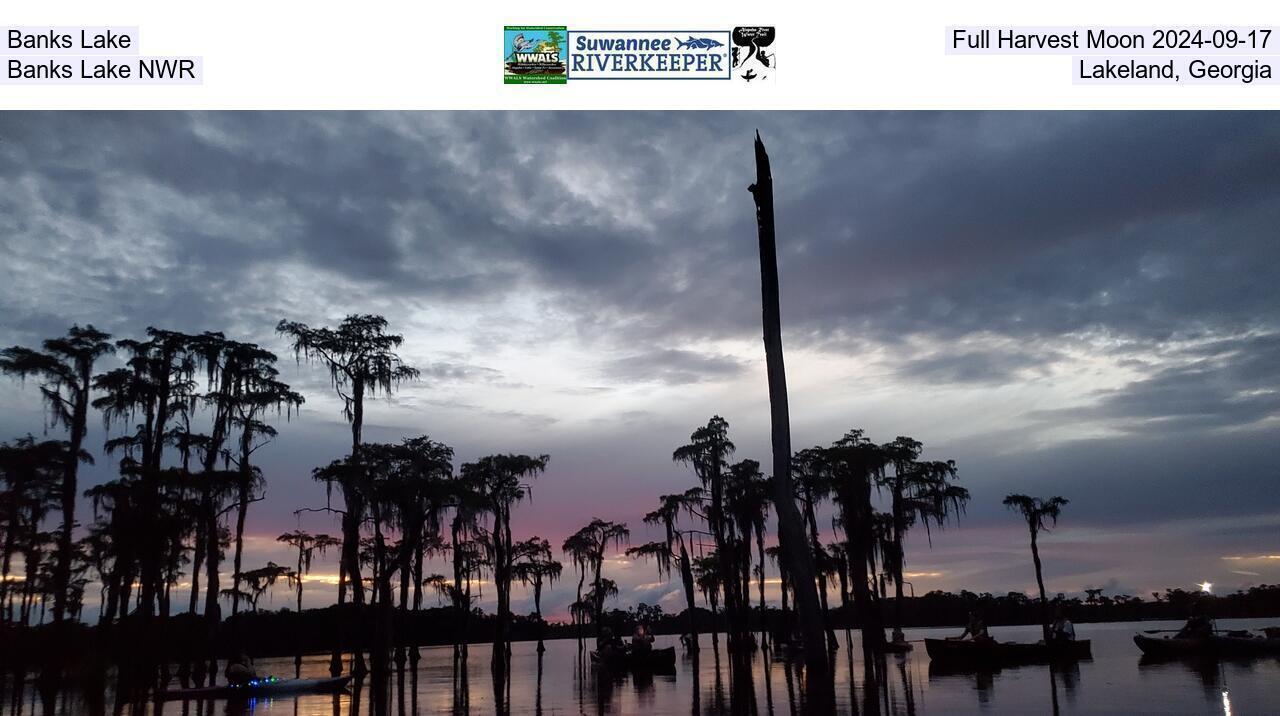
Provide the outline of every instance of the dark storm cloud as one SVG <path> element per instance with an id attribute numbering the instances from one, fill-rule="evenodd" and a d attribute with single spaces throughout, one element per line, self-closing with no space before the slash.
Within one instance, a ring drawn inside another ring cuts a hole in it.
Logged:
<path id="1" fill-rule="evenodd" d="M 46 114 L 3 117 L 0 164 L 6 177 L 34 182 L 55 212 L 121 231 L 124 204 L 111 190 L 140 195 L 161 186 L 218 220 L 211 226 L 179 211 L 158 211 L 153 228 L 174 264 L 199 266 L 206 281 L 244 281 L 246 266 L 287 258 L 332 271 L 378 293 L 439 301 L 470 300 L 540 284 L 575 303 L 583 329 L 654 338 L 743 333 L 754 327 L 753 225 L 744 183 L 749 175 L 748 128 L 761 123 L 776 158 L 788 320 L 794 330 L 826 336 L 869 334 L 885 341 L 911 332 L 952 337 L 982 330 L 1022 336 L 1096 329 L 1153 339 L 1212 326 L 1240 329 L 1268 319 L 1280 288 L 1239 278 L 1280 259 L 1273 236 L 1280 179 L 1269 158 L 1280 152 L 1278 121 L 1270 114 L 1117 114 L 1012 115 L 565 115 L 400 116 L 328 114 Z M 190 311 L 218 312 L 193 300 Z"/>
<path id="2" fill-rule="evenodd" d="M 744 368 L 744 364 L 733 356 L 704 354 L 693 351 L 673 349 L 661 349 L 610 360 L 604 364 L 604 375 L 610 379 L 621 382 L 660 382 L 670 385 L 678 385 L 717 380 L 738 375 Z"/>
<path id="3" fill-rule="evenodd" d="M 503 376 L 501 371 L 483 366 L 455 362 L 439 361 L 419 369 L 423 377 L 441 382 L 481 381 L 486 382 L 494 382 L 501 381 Z"/>
<path id="4" fill-rule="evenodd" d="M 1223 517 L 1277 511 L 1274 485 L 1280 483 L 1280 470 L 1271 459 L 1276 439 L 1275 430 L 1254 429 L 1227 432 L 1219 431 L 1144 432 L 1125 435 L 1122 439 L 1096 438 L 1070 441 L 1034 448 L 985 440 L 948 448 L 944 455 L 957 461 L 962 479 L 974 494 L 966 519 L 971 524 L 998 523 L 1008 519 L 999 501 L 1005 494 L 1015 492 L 1036 495 L 1063 494 L 1072 500 L 1066 512 L 1072 524 L 1124 526 L 1159 519 Z"/>
<path id="5" fill-rule="evenodd" d="M 1216 341 L 1179 352 L 1187 361 L 1165 368 L 1150 367 L 1148 375 L 1118 388 L 1098 391 L 1093 395 L 1095 401 L 1087 407 L 1044 411 L 1037 416 L 1050 421 L 1077 420 L 1114 422 L 1128 430 L 1170 434 L 1178 431 L 1249 426 L 1280 414 L 1280 334 L 1267 334 Z"/>
<path id="6" fill-rule="evenodd" d="M 1040 372 L 1055 359 L 1055 354 L 1014 349 L 1007 349 L 1002 351 L 990 350 L 945 351 L 923 357 L 905 360 L 898 369 L 900 375 L 927 383 L 948 384 L 999 384 L 1015 379 L 1019 373 L 1026 371 Z"/>
<path id="7" fill-rule="evenodd" d="M 534 290 L 546 295 L 567 320 L 542 328 L 617 352 L 638 343 L 668 346 L 688 339 L 754 337 L 758 319 L 754 229 L 748 194 L 750 130 L 760 125 L 775 159 L 786 322 L 794 344 L 850 354 L 890 345 L 899 374 L 926 383 L 998 383 L 1018 380 L 1054 356 L 996 345 L 940 350 L 920 345 L 975 336 L 1022 341 L 1085 334 L 1105 335 L 1116 351 L 1143 354 L 1174 338 L 1221 338 L 1204 346 L 1241 366 L 1224 385 L 1213 365 L 1162 366 L 1125 388 L 1099 393 L 1092 413 L 1100 417 L 1216 423 L 1253 422 L 1275 413 L 1274 375 L 1245 369 L 1256 349 L 1237 345 L 1244 336 L 1277 332 L 1280 198 L 1280 121 L 1271 113 L 809 114 L 326 114 L 8 113 L 0 118 L 0 177 L 6 184 L 1 241 L 20 270 L 44 267 L 52 277 L 0 295 L 13 337 L 33 340 L 79 317 L 136 330 L 149 323 L 252 330 L 265 340 L 277 315 L 303 312 L 318 320 L 349 309 L 354 300 L 385 310 L 493 303 Z M 675 384 L 732 376 L 741 368 L 734 360 L 663 347 L 610 360 L 605 375 Z M 427 371 L 435 379 L 468 377 L 440 363 Z M 495 328 L 492 343 L 511 339 Z"/>
<path id="8" fill-rule="evenodd" d="M 1159 338 L 1210 323 L 1248 326 L 1277 304 L 1276 287 L 1229 279 L 1239 271 L 1266 271 L 1258 262 L 1278 258 L 1275 242 L 1267 241 L 1277 216 L 1280 176 L 1265 157 L 1280 149 L 1280 125 L 1273 116 L 1170 115 L 1036 116 L 1044 121 L 1011 119 L 1008 134 L 993 138 L 1005 116 L 986 116 L 966 133 L 939 131 L 923 134 L 902 165 L 879 176 L 858 170 L 858 150 L 833 158 L 821 174 L 826 180 L 792 202 L 790 216 L 800 233 L 823 237 L 823 250 L 803 252 L 800 281 L 813 297 L 811 320 L 848 328 L 850 314 L 864 316 L 867 330 L 888 333 L 929 332 L 953 337 L 978 330 L 1021 335 L 1050 335 L 1089 328 Z"/>

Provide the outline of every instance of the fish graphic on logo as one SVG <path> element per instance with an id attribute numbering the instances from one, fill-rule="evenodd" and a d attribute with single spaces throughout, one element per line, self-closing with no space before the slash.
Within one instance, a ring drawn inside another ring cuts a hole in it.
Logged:
<path id="1" fill-rule="evenodd" d="M 516 35 L 512 42 L 512 55 L 519 53 L 528 52 L 537 47 L 541 40 L 537 39 L 527 40 L 522 33 Z"/>
<path id="2" fill-rule="evenodd" d="M 723 43 L 711 38 L 696 38 L 689 36 L 686 40 L 682 41 L 677 38 L 677 49 L 712 49 L 724 46 Z"/>

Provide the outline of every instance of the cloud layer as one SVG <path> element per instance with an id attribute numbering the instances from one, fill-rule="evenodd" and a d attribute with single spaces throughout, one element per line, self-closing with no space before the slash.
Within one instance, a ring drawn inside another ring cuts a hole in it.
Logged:
<path id="1" fill-rule="evenodd" d="M 1107 581 L 1146 590 L 1209 575 L 1222 585 L 1275 580 L 1280 566 L 1261 561 L 1235 573 L 1219 552 L 1273 554 L 1274 530 L 1201 540 L 1195 521 L 1280 514 L 1273 455 L 1280 419 L 1280 171 L 1280 117 L 1272 113 L 768 113 L 410 113 L 0 113 L 0 343 L 31 345 L 80 321 L 132 336 L 151 325 L 226 333 L 289 353 L 272 331 L 279 318 L 328 323 L 349 312 L 382 312 L 406 337 L 405 354 L 424 379 L 371 410 L 371 439 L 426 433 L 457 447 L 460 460 L 495 451 L 550 452 L 553 467 L 515 518 L 517 530 L 558 539 L 594 515 L 638 523 L 658 494 L 684 488 L 692 476 L 669 460 L 671 450 L 714 412 L 730 418 L 742 457 L 768 458 L 767 397 L 759 339 L 759 278 L 751 201 L 751 137 L 759 127 L 773 157 L 795 443 L 829 442 L 856 425 L 882 441 L 904 433 L 925 441 L 930 457 L 954 457 L 975 497 L 969 520 L 938 549 L 971 550 L 993 570 L 960 576 L 920 545 L 921 584 L 998 591 L 1027 587 L 1020 533 L 998 504 L 1005 491 L 1060 493 L 1072 498 L 1065 522 L 1114 535 L 1115 549 L 1082 551 L 1049 578 L 1059 592 Z M 297 524 L 291 510 L 322 497 L 308 470 L 342 452 L 343 428 L 324 374 L 285 360 L 285 378 L 308 395 L 306 409 L 263 454 L 270 496 L 250 518 L 262 541 Z M 0 381 L 0 437 L 40 431 L 35 390 Z M 1114 531 L 1133 524 L 1164 541 L 1138 580 L 1125 548 L 1152 543 Z M 656 594 L 650 569 L 632 565 L 634 586 Z M 91 479 L 108 479 L 103 460 Z"/>

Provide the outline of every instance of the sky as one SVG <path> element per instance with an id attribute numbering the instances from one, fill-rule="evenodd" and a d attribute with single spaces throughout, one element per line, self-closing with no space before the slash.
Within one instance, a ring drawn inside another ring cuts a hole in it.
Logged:
<path id="1" fill-rule="evenodd" d="M 274 536 L 295 528 L 339 533 L 327 516 L 293 511 L 325 503 L 309 471 L 345 453 L 350 436 L 323 369 L 297 361 L 274 327 L 281 318 L 333 326 L 347 313 L 381 313 L 405 339 L 402 355 L 423 377 L 367 407 L 366 440 L 385 441 L 426 434 L 455 448 L 458 464 L 497 452 L 549 453 L 551 465 L 513 516 L 515 538 L 540 535 L 556 544 L 594 516 L 627 522 L 635 545 L 659 536 L 640 521 L 661 494 L 685 490 L 696 478 L 670 454 L 714 414 L 727 418 L 739 457 L 771 462 L 754 213 L 752 138 L 758 128 L 773 159 L 784 328 L 794 447 L 831 443 L 852 427 L 883 443 L 905 434 L 924 442 L 926 459 L 954 459 L 973 500 L 958 525 L 908 543 L 907 571 L 915 593 L 939 589 L 1000 593 L 1035 589 L 1025 525 L 999 503 L 1010 492 L 1069 498 L 1059 527 L 1040 541 L 1048 590 L 1073 594 L 1088 588 L 1138 595 L 1210 580 L 1218 591 L 1280 581 L 1280 230 L 1280 115 L 1273 113 L 697 113 L 4 113 L 0 122 L 0 345 L 30 345 L 87 322 L 120 337 L 140 337 L 149 325 L 191 332 L 217 330 L 278 352 L 283 376 L 307 401 L 257 457 L 267 479 L 266 499 L 250 508 L 246 566 L 294 561 Z M 617 558 L 606 564 L 626 606 L 642 601 L 680 609 L 679 583 L 660 582 L 654 565 Z M 45 431 L 36 385 L 0 377 L 0 440 Z M 307 582 L 309 606 L 334 601 L 332 555 Z M 545 596 L 544 611 L 563 615 L 577 581 L 568 577 Z M 102 455 L 80 478 L 86 487 L 112 478 L 112 463 Z M 282 587 L 263 608 L 291 603 Z M 94 419 L 91 446 L 109 436 Z M 529 595 L 517 592 L 515 610 L 529 610 Z"/>

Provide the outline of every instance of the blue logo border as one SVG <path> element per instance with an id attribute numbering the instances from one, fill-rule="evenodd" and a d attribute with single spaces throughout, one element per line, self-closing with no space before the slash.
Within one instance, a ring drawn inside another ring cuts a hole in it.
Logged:
<path id="1" fill-rule="evenodd" d="M 713 30 L 709 29 L 697 30 L 636 30 L 620 29 L 578 30 L 568 29 L 566 40 L 567 49 L 566 60 L 566 81 L 575 79 L 571 70 L 572 48 L 573 38 L 576 33 L 629 33 L 636 34 L 643 33 L 666 34 L 724 33 L 728 35 L 731 44 L 733 29 L 723 30 Z M 631 78 L 621 77 L 577 77 L 581 81 L 714 81 L 731 80 L 733 68 L 730 64 L 726 69 L 725 77 L 638 77 Z"/>

